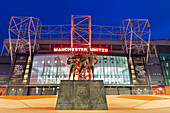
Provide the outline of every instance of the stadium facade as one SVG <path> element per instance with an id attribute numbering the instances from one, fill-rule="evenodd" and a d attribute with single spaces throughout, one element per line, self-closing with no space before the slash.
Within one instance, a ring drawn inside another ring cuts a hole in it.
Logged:
<path id="1" fill-rule="evenodd" d="M 0 59 L 0 88 L 1 94 L 10 95 L 56 95 L 58 92 L 61 80 L 68 80 L 69 70 L 69 65 L 67 65 L 67 59 L 71 53 L 70 48 L 83 48 L 85 47 L 94 49 L 93 54 L 97 57 L 98 61 L 97 65 L 95 67 L 95 80 L 103 80 L 106 90 L 106 94 L 111 95 L 124 95 L 163 94 L 170 94 L 170 43 L 170 39 L 150 40 L 150 25 L 147 19 L 131 19 L 123 20 L 119 27 L 107 26 L 91 25 L 91 16 L 75 16 L 79 18 L 77 24 L 73 15 L 71 25 L 42 25 L 39 20 L 39 19 L 31 17 L 12 17 L 9 26 L 9 38 L 4 39 L 4 44 Z M 76 81 L 78 78 L 78 72 L 80 63 L 79 59 L 77 59 Z M 85 79 L 88 80 L 88 67 L 87 67 Z M 89 20 L 86 25 L 85 20 Z M 7 53 L 3 52 L 6 48 Z M 103 50 L 107 48 L 107 52 Z M 78 26 L 82 22 L 84 23 Z"/>

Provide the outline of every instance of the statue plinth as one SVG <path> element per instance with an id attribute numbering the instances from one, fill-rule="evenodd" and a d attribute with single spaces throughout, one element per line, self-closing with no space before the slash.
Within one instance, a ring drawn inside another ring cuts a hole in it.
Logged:
<path id="1" fill-rule="evenodd" d="M 86 80 L 74 80 L 76 81 L 70 80 L 62 80 L 60 84 L 59 94 L 58 97 L 56 106 L 56 110 L 108 110 L 105 90 L 103 83 L 103 81 L 101 80 L 90 81 Z"/>

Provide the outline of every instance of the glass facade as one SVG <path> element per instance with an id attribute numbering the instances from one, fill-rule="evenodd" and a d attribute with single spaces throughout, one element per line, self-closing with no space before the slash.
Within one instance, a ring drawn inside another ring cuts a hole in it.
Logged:
<path id="1" fill-rule="evenodd" d="M 33 63 L 32 67 L 31 72 L 30 84 L 59 84 L 60 82 L 60 80 L 68 80 L 69 70 L 69 65 L 67 65 L 67 58 L 68 58 L 70 54 L 68 53 L 62 53 L 58 54 L 40 54 L 34 55 Z M 128 66 L 127 56 L 120 56 L 112 55 L 106 54 L 108 55 L 100 54 L 101 55 L 93 54 L 97 57 L 98 61 L 97 66 L 96 64 L 94 72 L 95 74 L 95 80 L 103 80 L 104 82 L 104 84 L 130 84 L 130 78 Z M 77 80 L 78 79 L 79 65 L 80 63 L 78 59 L 77 60 L 77 66 L 75 79 Z M 86 69 L 86 77 L 84 78 L 88 79 L 88 66 Z"/>
<path id="2" fill-rule="evenodd" d="M 107 84 L 130 84 L 130 80 L 129 73 L 127 57 L 125 56 L 121 56 L 105 55 L 97 55 L 98 62 L 96 67 L 95 68 L 95 79 L 100 80 L 104 80 L 104 83 Z"/>
<path id="3" fill-rule="evenodd" d="M 163 75 L 164 75 L 165 83 L 169 85 L 170 83 L 170 65 L 169 67 L 170 63 L 170 54 L 159 54 L 162 67 Z"/>
<path id="4" fill-rule="evenodd" d="M 68 80 L 69 69 L 69 65 L 67 65 L 67 59 L 69 55 L 70 54 L 55 54 L 57 55 L 51 54 L 45 54 L 41 55 L 37 54 L 39 55 L 35 55 L 33 61 L 31 73 L 30 84 L 59 84 L 60 82 L 60 80 Z"/>

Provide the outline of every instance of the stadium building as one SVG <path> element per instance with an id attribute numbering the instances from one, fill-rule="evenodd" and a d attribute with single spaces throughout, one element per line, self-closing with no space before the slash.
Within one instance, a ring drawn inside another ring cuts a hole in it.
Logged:
<path id="1" fill-rule="evenodd" d="M 149 23 L 148 19 L 131 19 L 123 20 L 119 26 L 111 26 L 91 25 L 91 16 L 81 15 L 71 15 L 71 25 L 42 25 L 38 18 L 30 17 L 11 17 L 9 25 L 9 38 L 4 39 L 2 51 L 0 59 L 0 95 L 57 95 L 60 85 L 60 80 L 68 80 L 69 70 L 69 65 L 67 65 L 67 59 L 71 54 L 72 50 L 77 53 L 86 52 L 92 52 L 97 57 L 98 61 L 95 67 L 95 80 L 103 80 L 106 90 L 106 94 L 111 95 L 140 95 L 159 94 L 161 95 L 170 94 L 170 41 L 169 39 L 150 40 L 151 30 L 151 26 Z M 79 59 L 77 59 L 76 80 L 78 80 L 78 72 L 80 63 Z M 85 79 L 89 80 L 88 72 L 88 68 L 87 66 Z"/>

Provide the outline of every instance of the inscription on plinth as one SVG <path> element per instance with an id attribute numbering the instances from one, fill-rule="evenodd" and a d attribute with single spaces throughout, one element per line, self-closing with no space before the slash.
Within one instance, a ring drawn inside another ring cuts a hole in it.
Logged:
<path id="1" fill-rule="evenodd" d="M 105 93 L 105 89 L 102 80 L 89 81 L 83 80 L 84 81 L 80 81 L 74 80 L 76 81 L 68 80 L 63 80 L 62 82 L 61 80 L 60 86 L 59 93 L 56 106 L 56 110 L 106 110 L 108 109 L 107 104 Z"/>

